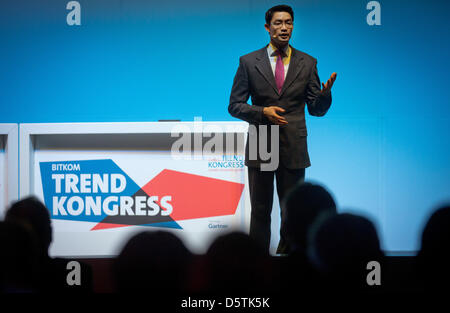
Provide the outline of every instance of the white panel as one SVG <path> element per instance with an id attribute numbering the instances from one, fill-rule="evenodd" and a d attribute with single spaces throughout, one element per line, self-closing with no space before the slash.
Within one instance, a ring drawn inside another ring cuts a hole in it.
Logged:
<path id="1" fill-rule="evenodd" d="M 177 139 L 170 136 L 172 132 L 200 133 L 215 132 L 215 128 L 222 133 L 238 134 L 243 139 L 248 127 L 246 123 L 238 122 L 192 122 L 188 123 L 174 122 L 164 122 L 160 123 L 86 123 L 64 124 L 20 124 L 20 151 L 21 179 L 20 184 L 21 198 L 31 194 L 35 195 L 44 201 L 44 193 L 40 168 L 40 162 L 111 159 L 121 169 L 141 188 L 163 170 L 167 169 L 246 185 L 247 177 L 245 167 L 236 171 L 210 167 L 208 162 L 222 156 L 214 155 L 205 155 L 198 160 L 174 160 L 170 153 L 171 144 Z M 53 219 L 54 240 L 50 249 L 51 256 L 107 256 L 117 254 L 125 241 L 135 232 L 146 230 L 166 230 L 177 233 L 190 249 L 197 253 L 202 253 L 217 234 L 234 229 L 248 231 L 250 206 L 247 187 L 245 187 L 241 196 L 235 215 L 216 216 L 212 218 L 197 218 L 177 222 L 183 229 L 176 229 L 142 226 L 130 226 L 98 230 L 91 230 L 98 222 L 94 222 Z M 244 150 L 242 145 L 234 154 L 243 160 Z M 211 225 L 227 225 L 226 229 L 215 229 Z M 203 142 L 208 141 L 210 137 L 204 137 Z"/>
<path id="2" fill-rule="evenodd" d="M 17 124 L 0 124 L 0 217 L 2 220 L 6 209 L 12 202 L 18 199 L 18 128 Z"/>

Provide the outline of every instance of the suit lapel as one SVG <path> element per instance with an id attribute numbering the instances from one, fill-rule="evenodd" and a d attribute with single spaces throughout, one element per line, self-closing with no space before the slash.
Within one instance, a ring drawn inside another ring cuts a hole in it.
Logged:
<path id="1" fill-rule="evenodd" d="M 267 54 L 267 46 L 261 49 L 259 54 L 256 58 L 256 62 L 255 66 L 260 73 L 272 87 L 277 94 L 279 94 L 276 84 L 272 69 L 271 67 L 269 58 Z"/>
<path id="2" fill-rule="evenodd" d="M 303 56 L 298 53 L 295 49 L 291 47 L 292 51 L 291 58 L 288 71 L 282 89 L 280 94 L 276 85 L 275 79 L 267 52 L 267 46 L 260 50 L 259 54 L 256 58 L 256 62 L 255 66 L 260 73 L 272 87 L 276 93 L 280 96 L 285 92 L 295 80 L 303 68 L 304 67 Z"/>
<path id="3" fill-rule="evenodd" d="M 291 47 L 292 51 L 291 58 L 286 78 L 283 85 L 280 96 L 285 92 L 295 80 L 303 68 L 304 67 L 303 56 L 297 53 L 295 49 Z"/>

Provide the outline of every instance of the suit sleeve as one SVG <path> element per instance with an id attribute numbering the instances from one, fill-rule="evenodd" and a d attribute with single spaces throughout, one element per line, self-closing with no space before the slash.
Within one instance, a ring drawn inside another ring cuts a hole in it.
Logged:
<path id="1" fill-rule="evenodd" d="M 321 92 L 321 87 L 320 80 L 318 75 L 317 66 L 317 60 L 314 60 L 314 63 L 306 91 L 306 102 L 309 114 L 313 116 L 322 116 L 326 114 L 331 105 L 332 99 L 331 95 L 331 91 L 324 93 Z"/>
<path id="2" fill-rule="evenodd" d="M 251 123 L 256 124 L 260 123 L 263 119 L 263 107 L 259 106 L 251 105 L 247 103 L 250 95 L 250 89 L 249 84 L 248 73 L 246 69 L 246 66 L 242 60 L 242 58 L 240 58 L 239 66 L 235 76 L 233 82 L 228 109 L 228 111 L 232 116 Z"/>

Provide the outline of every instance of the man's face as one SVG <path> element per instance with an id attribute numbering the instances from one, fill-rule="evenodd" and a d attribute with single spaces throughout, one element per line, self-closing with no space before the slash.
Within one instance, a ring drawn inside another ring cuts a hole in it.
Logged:
<path id="1" fill-rule="evenodd" d="M 283 46 L 287 45 L 291 37 L 293 28 L 293 22 L 292 18 L 290 14 L 286 12 L 275 12 L 272 17 L 270 24 L 265 24 L 265 28 L 269 33 L 272 41 L 275 45 L 279 46 Z"/>

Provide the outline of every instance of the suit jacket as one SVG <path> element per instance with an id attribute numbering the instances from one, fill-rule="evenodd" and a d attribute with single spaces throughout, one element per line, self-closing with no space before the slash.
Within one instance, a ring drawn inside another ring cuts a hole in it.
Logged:
<path id="1" fill-rule="evenodd" d="M 289 124 L 279 127 L 279 160 L 285 167 L 293 169 L 305 168 L 311 166 L 307 148 L 307 130 L 305 120 L 305 104 L 307 105 L 308 111 L 312 116 L 323 116 L 328 110 L 331 104 L 331 92 L 322 93 L 320 81 L 317 70 L 317 60 L 309 55 L 291 47 L 292 51 L 289 67 L 281 92 L 278 92 L 267 51 L 267 46 L 241 57 L 233 83 L 228 110 L 232 116 L 246 121 L 258 129 L 258 125 L 271 125 L 270 121 L 263 115 L 263 108 L 267 106 L 278 106 L 285 109 L 284 116 Z M 245 165 L 258 168 L 263 161 L 259 157 L 255 160 L 249 160 L 249 143 L 247 139 Z M 266 146 L 270 147 L 270 135 Z M 251 105 L 246 102 L 251 97 Z"/>

